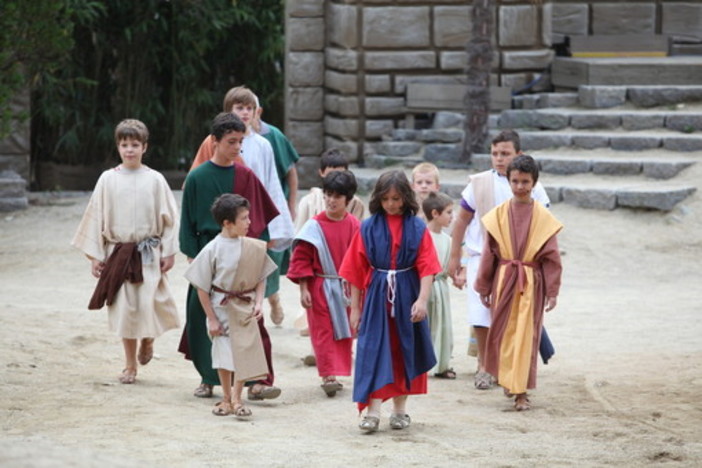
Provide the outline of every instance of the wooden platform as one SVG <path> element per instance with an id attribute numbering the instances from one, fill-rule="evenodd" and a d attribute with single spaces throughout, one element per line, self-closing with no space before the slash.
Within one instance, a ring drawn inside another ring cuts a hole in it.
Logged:
<path id="1" fill-rule="evenodd" d="M 558 88 L 567 88 L 576 89 L 581 85 L 601 85 L 608 86 L 631 85 L 697 85 L 702 84 L 702 56 L 675 56 L 673 57 L 638 57 L 616 58 L 590 58 L 556 57 L 552 65 L 552 83 Z"/>

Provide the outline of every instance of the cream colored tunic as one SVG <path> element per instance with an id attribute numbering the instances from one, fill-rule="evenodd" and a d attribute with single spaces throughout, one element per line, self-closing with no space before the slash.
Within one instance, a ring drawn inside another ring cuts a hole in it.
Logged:
<path id="1" fill-rule="evenodd" d="M 308 194 L 299 201 L 295 221 L 295 229 L 297 233 L 307 221 L 325 210 L 324 195 L 322 189 L 318 187 L 313 187 Z M 347 206 L 347 211 L 356 217 L 361 222 L 365 215 L 365 208 L 362 201 L 355 195 Z"/>
<path id="2" fill-rule="evenodd" d="M 160 238 L 160 246 L 153 249 L 153 261 L 142 265 L 144 281 L 138 284 L 125 282 L 119 290 L 113 304 L 107 307 L 110 330 L 114 331 L 122 338 L 138 339 L 146 337 L 158 337 L 167 330 L 179 327 L 176 304 L 168 286 L 167 275 L 160 272 L 160 257 L 174 255 L 178 250 L 178 206 L 165 179 L 160 173 L 145 166 L 136 170 L 124 169 L 119 166 L 103 173 L 98 180 L 83 217 L 71 244 L 91 258 L 105 261 L 118 242 L 139 242 L 150 237 Z"/>
<path id="3" fill-rule="evenodd" d="M 219 304 L 226 294 L 212 290 L 213 286 L 232 292 L 244 292 L 252 289 L 276 270 L 277 266 L 266 253 L 265 242 L 249 238 L 226 238 L 218 235 L 207 244 L 189 266 L 185 274 L 186 279 L 197 288 L 209 292 L 210 298 L 215 314 L 226 332 L 225 336 L 212 337 L 212 367 L 216 369 L 225 369 L 236 373 L 236 380 L 252 380 L 267 375 L 268 368 L 258 326 L 252 318 L 255 295 L 253 291 L 245 295 L 251 298 L 251 302 L 245 302 L 233 297 L 224 305 Z"/>

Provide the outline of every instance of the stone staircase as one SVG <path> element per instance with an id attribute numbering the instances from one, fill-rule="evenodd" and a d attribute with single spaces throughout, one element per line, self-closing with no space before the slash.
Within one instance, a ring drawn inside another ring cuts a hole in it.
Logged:
<path id="1" fill-rule="evenodd" d="M 559 93 L 545 93 L 515 97 L 512 109 L 490 117 L 490 137 L 504 128 L 515 128 L 521 135 L 523 150 L 536 157 L 545 175 L 542 180 L 553 202 L 564 202 L 587 208 L 610 210 L 619 207 L 652 209 L 667 211 L 696 191 L 696 184 L 676 181 L 678 174 L 702 159 L 702 86 L 581 86 L 577 92 Z M 382 141 L 373 145 L 364 162 L 377 173 L 377 169 L 392 166 L 411 167 L 422 161 L 431 161 L 442 169 L 442 177 L 448 171 L 462 168 L 459 161 L 463 119 L 461 114 L 441 112 L 436 115 L 431 129 L 398 129 Z M 490 167 L 490 157 L 486 154 L 473 155 L 473 170 L 480 171 Z M 442 180 L 442 186 L 449 194 L 457 196 L 461 191 L 445 185 Z M 464 179 L 457 185 L 465 186 Z"/>

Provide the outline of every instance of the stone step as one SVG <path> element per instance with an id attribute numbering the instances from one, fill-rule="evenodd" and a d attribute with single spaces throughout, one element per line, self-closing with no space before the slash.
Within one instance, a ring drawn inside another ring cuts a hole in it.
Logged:
<path id="1" fill-rule="evenodd" d="M 10 170 L 4 170 L 0 172 L 0 211 L 5 212 L 18 210 L 27 208 L 28 202 L 26 188 L 27 182 L 14 171 Z"/>
<path id="2" fill-rule="evenodd" d="M 702 101 L 702 85 L 672 86 L 600 86 L 580 85 L 577 91 L 564 92 L 537 93 L 512 97 L 512 105 L 513 109 L 534 109 L 571 107 L 582 106 L 589 108 L 607 108 L 627 104 L 635 108 L 647 108 L 674 105 Z"/>
<path id="3" fill-rule="evenodd" d="M 612 210 L 616 208 L 631 208 L 670 211 L 679 203 L 696 191 L 696 187 L 689 183 L 677 183 L 669 181 L 646 180 L 639 177 L 619 177 L 589 173 L 574 175 L 544 175 L 541 180 L 553 203 L 565 203 L 588 209 Z M 441 190 L 457 200 L 467 183 L 469 175 L 476 171 L 440 169 Z M 360 193 L 370 193 L 381 171 L 371 168 L 351 167 L 356 176 Z M 396 166 L 385 169 L 404 169 L 409 178 L 411 170 Z"/>
<path id="4" fill-rule="evenodd" d="M 506 128 L 519 129 L 526 128 L 552 130 L 571 129 L 575 130 L 618 129 L 633 131 L 655 129 L 664 129 L 687 134 L 702 131 L 702 105 L 695 105 L 693 110 L 632 110 L 619 108 L 603 110 L 595 110 L 578 108 L 562 109 L 516 109 L 506 110 L 501 113 L 498 124 L 500 128 Z M 441 132 L 440 129 L 432 132 Z"/>

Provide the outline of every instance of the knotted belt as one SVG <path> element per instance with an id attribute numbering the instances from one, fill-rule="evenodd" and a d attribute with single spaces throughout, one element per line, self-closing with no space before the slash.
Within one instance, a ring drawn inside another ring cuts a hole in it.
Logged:
<path id="1" fill-rule="evenodd" d="M 523 293 L 526 281 L 526 274 L 525 267 L 529 267 L 534 268 L 538 267 L 538 263 L 534 262 L 524 262 L 520 260 L 516 259 L 500 259 L 500 265 L 511 265 L 517 269 L 517 284 L 519 293 Z"/>
<path id="2" fill-rule="evenodd" d="M 213 285 L 212 290 L 225 294 L 224 298 L 220 301 L 220 305 L 225 305 L 233 298 L 238 299 L 245 303 L 251 303 L 253 299 L 246 295 L 255 291 L 255 289 L 249 289 L 251 290 L 237 292 L 225 290 Z"/>

